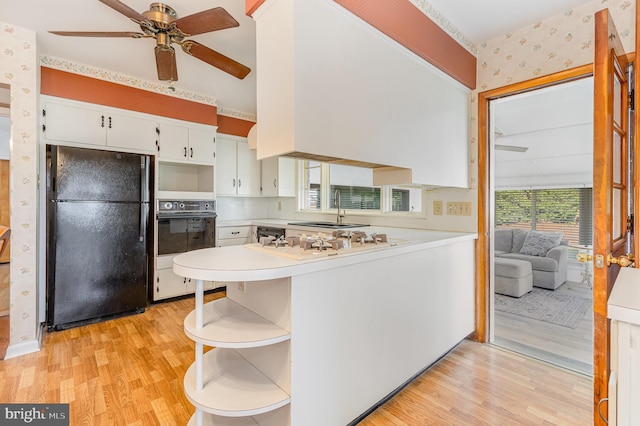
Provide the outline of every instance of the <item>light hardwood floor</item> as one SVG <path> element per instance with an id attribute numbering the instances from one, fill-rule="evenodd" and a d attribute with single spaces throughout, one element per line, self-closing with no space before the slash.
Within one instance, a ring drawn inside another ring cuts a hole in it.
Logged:
<path id="1" fill-rule="evenodd" d="M 182 384 L 185 372 L 194 359 L 194 344 L 183 332 L 183 317 L 194 308 L 193 298 L 150 306 L 145 313 L 63 331 L 44 334 L 42 351 L 0 362 L 0 402 L 70 403 L 71 425 L 185 425 L 195 409 L 184 396 Z M 366 426 L 391 425 L 591 425 L 591 382 L 586 378 L 493 346 L 464 341 L 451 352 L 392 399 L 359 423 Z M 206 301 L 222 297 L 223 293 L 206 295 Z"/>
<path id="2" fill-rule="evenodd" d="M 495 310 L 495 344 L 524 354 L 589 376 L 593 375 L 593 322 L 591 312 L 587 314 L 574 329 Z M 592 290 L 586 284 L 567 282 L 553 292 L 560 294 L 568 294 L 576 297 L 592 299 Z"/>

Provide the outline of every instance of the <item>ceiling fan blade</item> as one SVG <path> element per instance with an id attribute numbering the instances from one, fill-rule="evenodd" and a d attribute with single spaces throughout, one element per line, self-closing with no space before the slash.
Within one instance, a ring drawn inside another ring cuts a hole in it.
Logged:
<path id="1" fill-rule="evenodd" d="M 161 45 L 156 45 L 155 50 L 156 61 L 157 67 L 158 79 L 162 81 L 178 81 L 177 68 L 175 56 L 175 51 L 173 47 Z"/>
<path id="2" fill-rule="evenodd" d="M 146 21 L 144 16 L 123 3 L 117 0 L 99 0 L 99 1 L 135 21 L 138 22 Z"/>
<path id="3" fill-rule="evenodd" d="M 136 32 L 92 32 L 70 31 L 50 31 L 48 32 L 56 35 L 67 36 L 94 37 L 124 37 L 141 38 L 145 36 L 145 34 Z"/>
<path id="4" fill-rule="evenodd" d="M 213 31 L 225 29 L 239 26 L 239 24 L 223 7 L 217 7 L 177 19 L 174 23 L 183 33 L 190 35 L 195 35 Z"/>
<path id="5" fill-rule="evenodd" d="M 244 79 L 251 69 L 243 65 L 224 55 L 209 48 L 194 41 L 188 40 L 181 44 L 182 49 L 188 54 L 197 58 L 226 72 L 239 79 Z"/>

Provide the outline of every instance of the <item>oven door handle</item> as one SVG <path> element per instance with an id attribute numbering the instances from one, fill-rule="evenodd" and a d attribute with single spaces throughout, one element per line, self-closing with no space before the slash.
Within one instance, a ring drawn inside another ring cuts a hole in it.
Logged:
<path id="1" fill-rule="evenodd" d="M 179 219 L 202 218 L 216 218 L 217 214 L 212 212 L 206 213 L 199 213 L 176 212 L 174 213 L 157 213 L 157 219 Z"/>

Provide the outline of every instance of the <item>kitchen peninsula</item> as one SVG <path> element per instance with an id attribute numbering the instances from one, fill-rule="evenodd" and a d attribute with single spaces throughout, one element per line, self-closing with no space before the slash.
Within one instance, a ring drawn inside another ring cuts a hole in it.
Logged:
<path id="1" fill-rule="evenodd" d="M 174 257 L 173 269 L 176 274 L 196 280 L 196 308 L 185 320 L 185 332 L 196 344 L 196 360 L 185 376 L 184 384 L 187 397 L 197 408 L 192 424 L 345 425 L 356 420 L 388 395 L 438 359 L 474 330 L 474 245 L 477 234 L 407 229 L 370 227 L 367 232 L 389 235 L 390 240 L 403 242 L 360 251 L 339 250 L 337 255 L 298 260 L 243 246 L 202 249 Z M 227 282 L 227 297 L 203 304 L 203 281 Z M 206 352 L 202 349 L 210 346 L 217 348 Z"/>

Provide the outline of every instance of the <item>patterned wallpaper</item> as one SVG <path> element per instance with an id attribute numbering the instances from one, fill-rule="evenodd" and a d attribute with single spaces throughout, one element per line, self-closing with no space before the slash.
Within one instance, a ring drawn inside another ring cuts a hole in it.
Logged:
<path id="1" fill-rule="evenodd" d="M 615 22 L 624 47 L 627 52 L 634 52 L 635 22 L 635 0 L 595 0 L 591 2 L 498 37 L 478 46 L 477 88 L 472 94 L 471 100 L 470 135 L 470 188 L 477 188 L 477 137 L 478 133 L 477 118 L 477 93 L 570 69 L 593 62 L 594 34 L 594 15 L 597 11 L 608 8 Z"/>
<path id="2" fill-rule="evenodd" d="M 11 316 L 10 346 L 7 351 L 7 358 L 20 354 L 38 350 L 37 283 L 37 159 L 38 136 L 37 125 L 38 74 L 39 66 L 37 57 L 35 33 L 31 31 L 0 22 L 0 83 L 9 85 L 11 89 L 11 108 L 10 159 L 11 163 L 10 190 L 11 230 L 10 312 Z"/>

